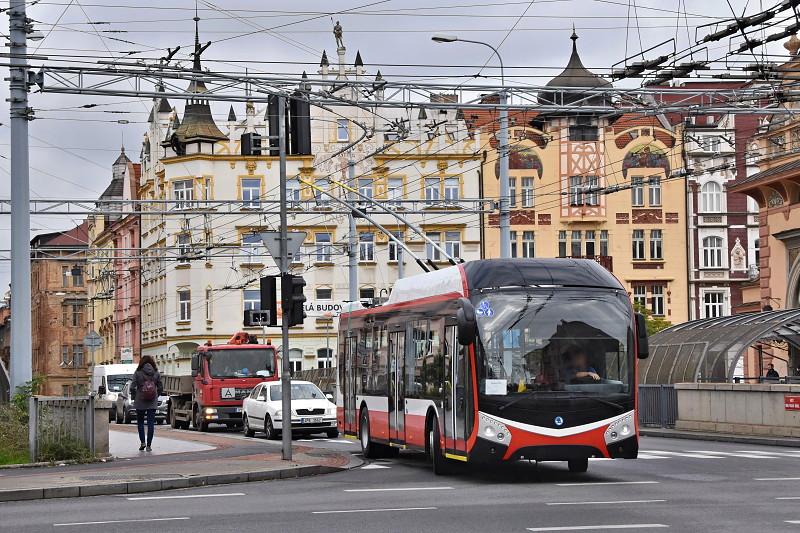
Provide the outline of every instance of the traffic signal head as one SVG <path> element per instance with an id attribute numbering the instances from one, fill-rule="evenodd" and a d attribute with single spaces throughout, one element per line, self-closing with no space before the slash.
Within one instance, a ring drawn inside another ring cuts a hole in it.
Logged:
<path id="1" fill-rule="evenodd" d="M 283 319 L 288 321 L 289 326 L 302 325 L 306 314 L 304 310 L 304 304 L 306 301 L 304 294 L 304 289 L 306 283 L 302 276 L 289 274 L 283 274 L 282 280 Z"/>

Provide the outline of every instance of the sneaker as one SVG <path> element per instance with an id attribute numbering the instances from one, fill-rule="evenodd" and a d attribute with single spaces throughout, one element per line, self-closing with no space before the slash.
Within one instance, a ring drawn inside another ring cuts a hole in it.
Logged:
<path id="1" fill-rule="evenodd" d="M 139 451 L 144 451 L 146 447 L 147 446 L 143 443 L 141 443 L 139 449 Z"/>
<path id="2" fill-rule="evenodd" d="M 146 446 L 146 451 L 148 452 L 152 452 L 152 450 L 151 446 L 147 445 L 149 446 Z"/>

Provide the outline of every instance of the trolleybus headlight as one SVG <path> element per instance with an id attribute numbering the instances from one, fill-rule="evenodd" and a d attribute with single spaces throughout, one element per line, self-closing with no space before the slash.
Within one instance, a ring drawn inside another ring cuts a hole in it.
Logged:
<path id="1" fill-rule="evenodd" d="M 610 444 L 629 437 L 633 434 L 633 418 L 631 414 L 628 414 L 611 423 L 606 430 L 604 435 L 606 444 Z"/>
<path id="2" fill-rule="evenodd" d="M 480 437 L 493 442 L 500 443 L 507 446 L 510 443 L 512 436 L 505 424 L 495 419 L 488 416 L 483 413 L 479 413 L 479 420 L 480 428 L 479 435 Z"/>
<path id="3" fill-rule="evenodd" d="M 624 423 L 619 430 L 620 436 L 621 434 L 624 438 L 625 437 L 630 435 L 632 431 L 629 425 L 630 424 Z"/>
<path id="4" fill-rule="evenodd" d="M 488 438 L 493 438 L 497 435 L 496 434 L 494 427 L 490 426 L 485 426 L 484 429 L 484 435 Z"/>

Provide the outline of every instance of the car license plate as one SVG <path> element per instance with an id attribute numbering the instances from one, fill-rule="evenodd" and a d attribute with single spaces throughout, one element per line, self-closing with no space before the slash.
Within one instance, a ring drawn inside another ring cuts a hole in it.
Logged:
<path id="1" fill-rule="evenodd" d="M 303 418 L 301 419 L 301 423 L 306 424 L 317 424 L 322 422 L 324 420 L 320 417 L 318 418 Z"/>
<path id="2" fill-rule="evenodd" d="M 240 407 L 236 407 L 235 410 L 236 413 L 240 413 L 242 412 L 242 408 Z"/>

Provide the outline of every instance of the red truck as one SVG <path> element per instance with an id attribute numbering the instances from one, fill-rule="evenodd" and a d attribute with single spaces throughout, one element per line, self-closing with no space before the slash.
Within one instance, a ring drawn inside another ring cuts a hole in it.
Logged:
<path id="1" fill-rule="evenodd" d="M 245 332 L 238 332 L 225 344 L 199 346 L 192 356 L 191 375 L 162 375 L 165 392 L 169 397 L 168 418 L 173 428 L 189 429 L 190 422 L 198 431 L 207 431 L 209 424 L 222 424 L 232 427 L 242 426 L 242 402 L 259 382 L 279 380 L 277 350 L 267 339 L 266 344 L 259 344 L 255 337 Z"/>

